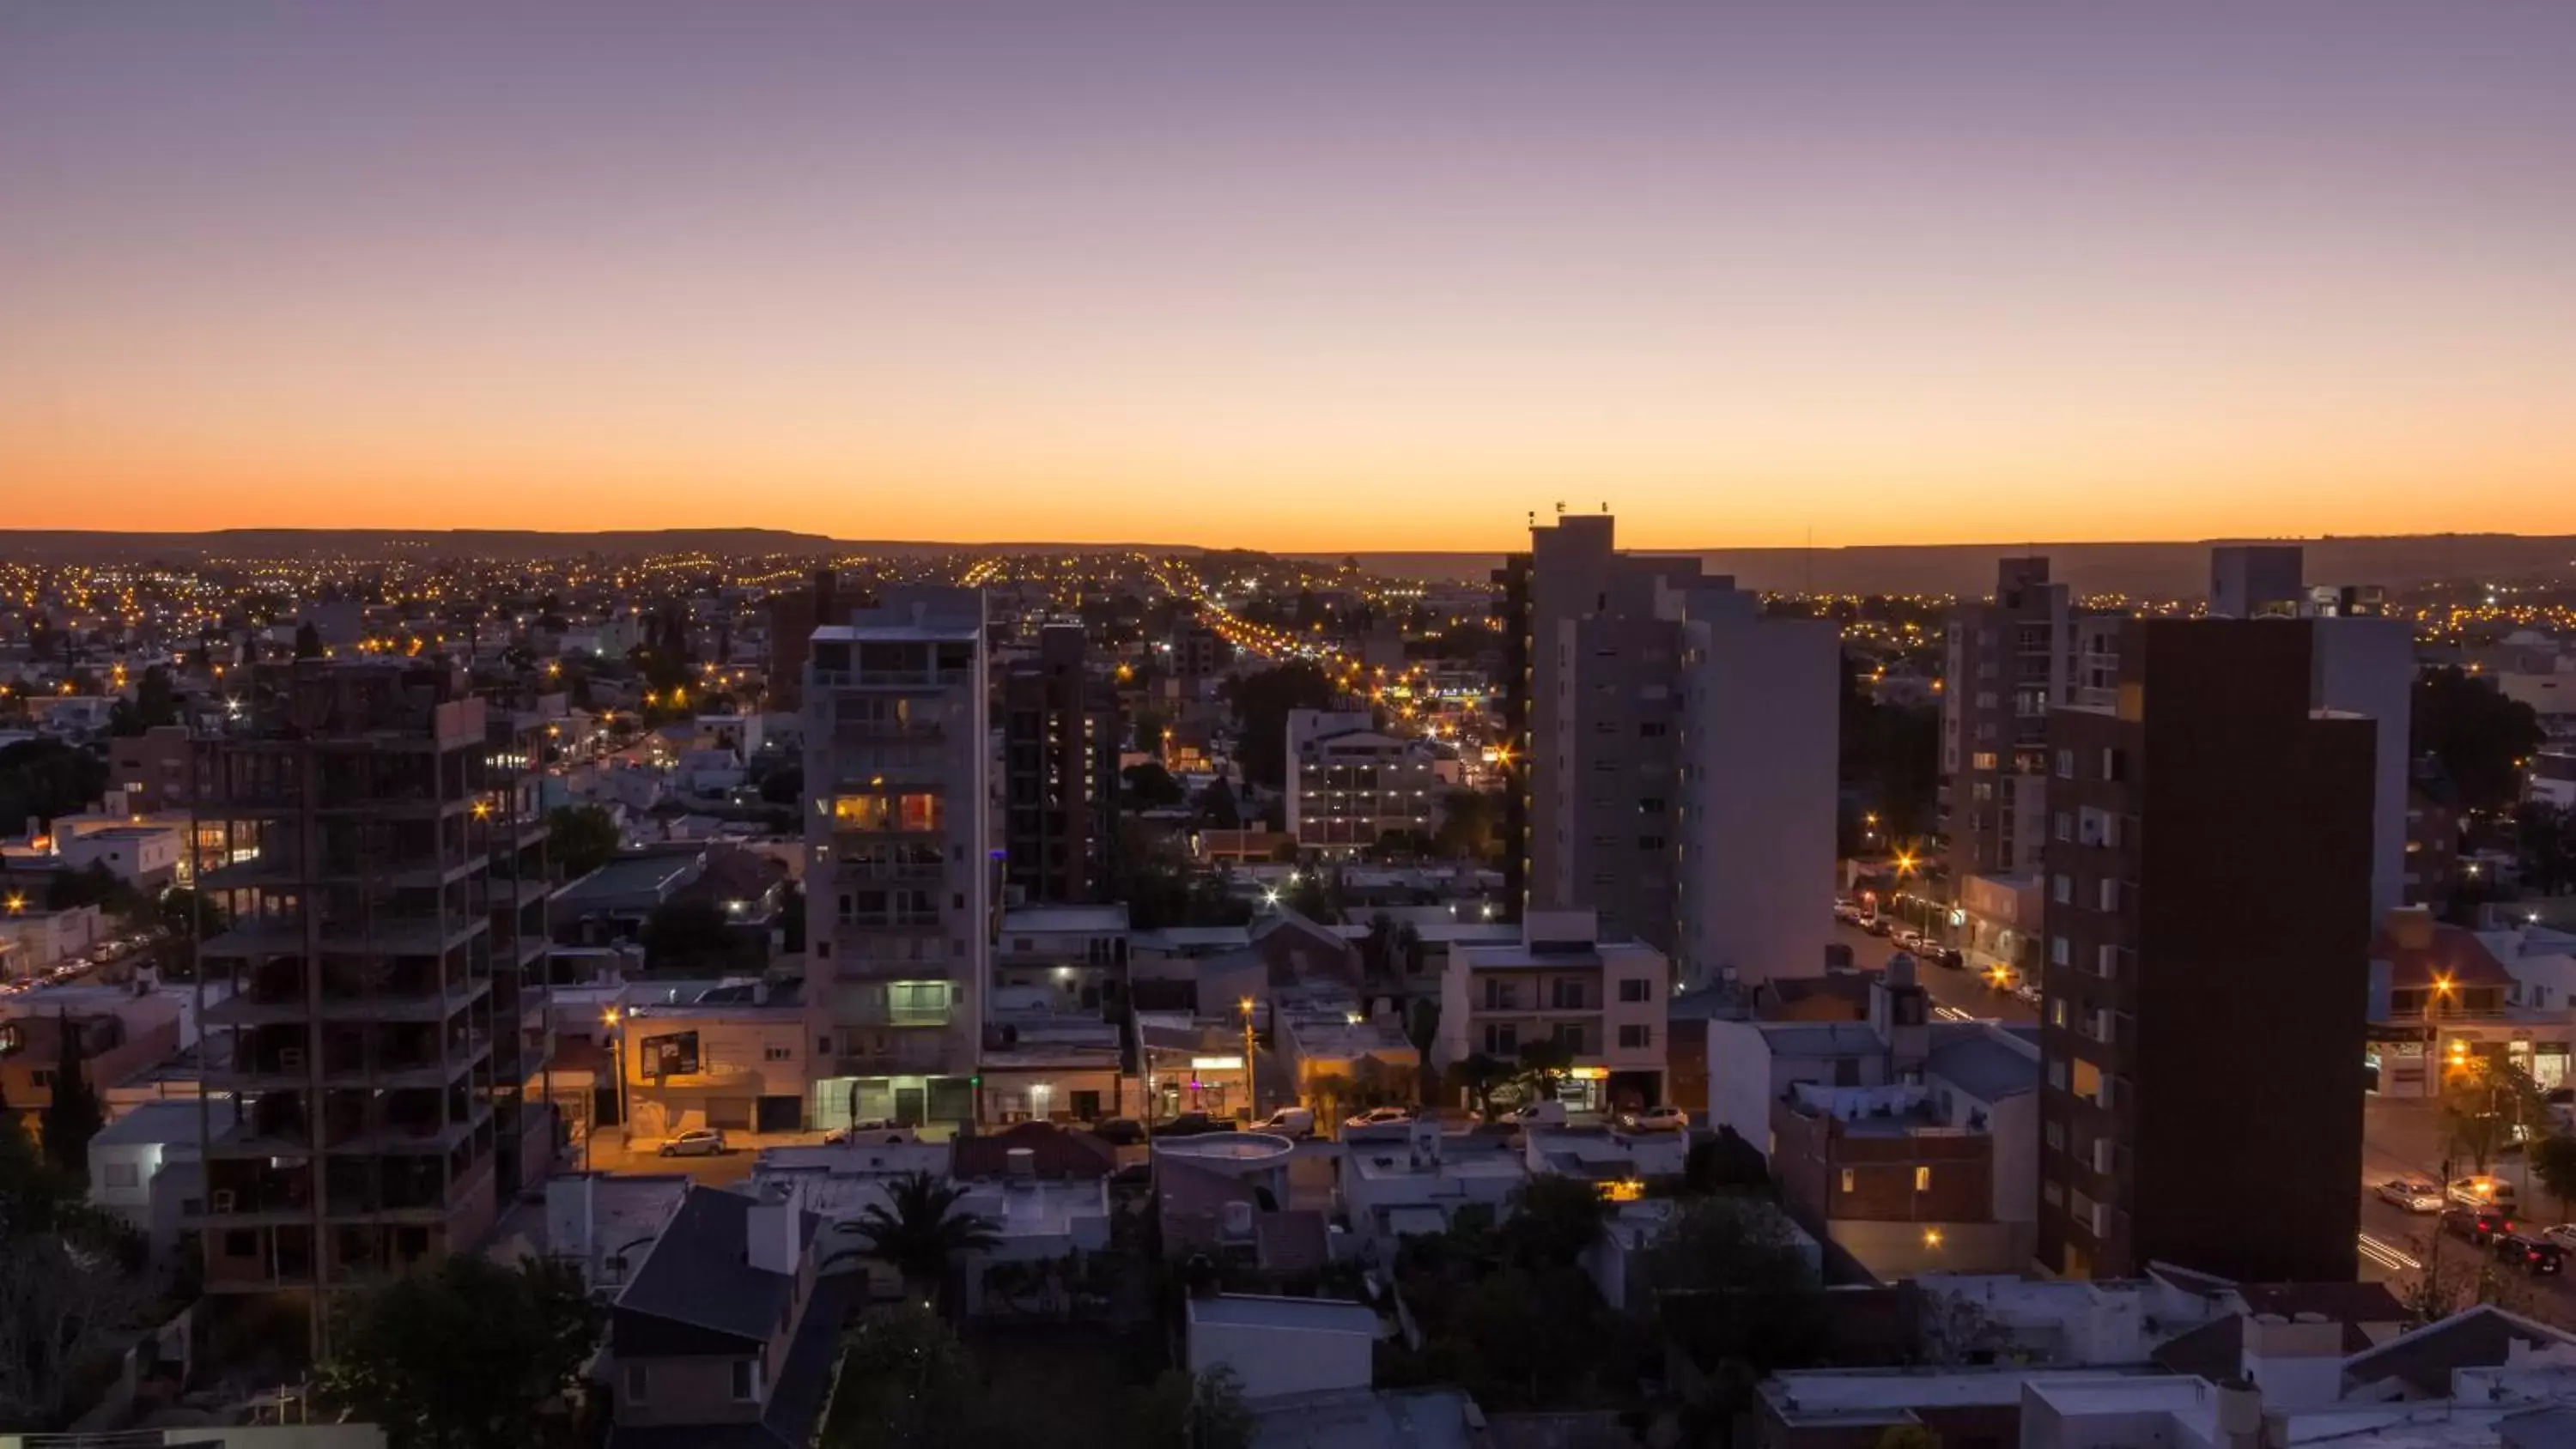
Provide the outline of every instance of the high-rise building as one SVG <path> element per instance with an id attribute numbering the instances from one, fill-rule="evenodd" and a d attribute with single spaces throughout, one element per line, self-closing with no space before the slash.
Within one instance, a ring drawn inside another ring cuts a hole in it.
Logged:
<path id="1" fill-rule="evenodd" d="M 1956 882 L 1975 876 L 2023 877 L 2036 869 L 2044 841 L 2046 794 L 2044 756 L 2050 710 L 2071 700 L 2074 677 L 2073 621 L 2068 586 L 2050 582 L 2046 557 L 2000 559 L 1994 598 L 1958 607 L 1947 627 L 1942 717 L 1942 769 L 1946 786 L 1951 875 Z"/>
<path id="2" fill-rule="evenodd" d="M 1301 850 L 1341 859 L 1353 858 L 1390 835 L 1430 835 L 1439 786 L 1427 744 L 1380 733 L 1370 711 L 1289 710 L 1286 725 L 1285 759 L 1288 776 L 1282 822 Z"/>
<path id="3" fill-rule="evenodd" d="M 327 1325 L 327 1291 L 475 1245 L 519 1188 L 542 1177 L 556 1138 L 539 1077 L 547 1060 L 545 828 L 537 788 L 543 722 L 505 718 L 443 667 L 303 660 L 251 680 L 245 712 L 225 734 L 195 742 L 193 862 L 210 920 L 196 955 L 204 1049 L 204 1210 L 200 1218 L 209 1292 L 297 1291 L 311 1299 L 317 1348 Z"/>
<path id="4" fill-rule="evenodd" d="M 2265 621 L 2132 620 L 2122 632 L 2115 705 L 2060 709 L 2051 716 L 2042 1025 L 2040 1260 L 2067 1276 L 2130 1277 L 2159 1260 L 2252 1282 L 2343 1280 L 2355 1274 L 2372 863 L 2373 722 L 2312 705 L 2316 632 Z"/>
<path id="5" fill-rule="evenodd" d="M 804 707 L 808 933 L 807 998 L 818 1038 L 832 1042 L 832 1058 L 818 1074 L 812 1120 L 827 1127 L 867 1118 L 959 1123 L 975 1120 L 973 1082 L 981 1049 L 994 886 L 984 599 L 977 589 L 888 589 L 881 603 L 812 635 Z"/>
<path id="6" fill-rule="evenodd" d="M 2365 716 L 2375 722 L 2370 920 L 2375 923 L 2406 900 L 2406 813 L 2411 767 L 2411 692 L 2416 671 L 2412 627 L 2404 620 L 2383 616 L 2377 587 L 2307 586 L 2303 580 L 2303 551 L 2297 544 L 2214 547 L 2208 612 L 2212 617 L 2265 620 L 2313 631 L 2312 703 L 2315 707 Z"/>
<path id="7" fill-rule="evenodd" d="M 1506 856 L 1519 858 L 1526 910 L 1591 908 L 1607 938 L 1637 937 L 1668 954 L 1686 983 L 1820 973 L 1829 920 L 1807 904 L 1831 896 L 1837 641 L 1830 623 L 1762 618 L 1757 598 L 1703 572 L 1697 557 L 1620 554 L 1609 515 L 1571 515 L 1532 530 L 1532 551 L 1509 562 L 1501 578 L 1508 656 L 1525 667 L 1507 706 L 1508 727 L 1518 732 L 1512 778 L 1520 797 L 1505 823 L 1521 827 Z"/>
<path id="8" fill-rule="evenodd" d="M 1054 623 L 1040 629 L 1036 659 L 1012 667 L 1003 682 L 1006 881 L 1029 901 L 1076 903 L 1096 900 L 1108 886 L 1116 829 L 1121 716 L 1113 683 L 1090 669 L 1086 633 L 1080 623 Z"/>
<path id="9" fill-rule="evenodd" d="M 764 666 L 771 707 L 784 712 L 801 708 L 803 679 L 808 648 L 815 628 L 837 621 L 843 607 L 834 570 L 821 568 L 815 571 L 809 588 L 780 590 L 765 600 L 767 651 Z"/>

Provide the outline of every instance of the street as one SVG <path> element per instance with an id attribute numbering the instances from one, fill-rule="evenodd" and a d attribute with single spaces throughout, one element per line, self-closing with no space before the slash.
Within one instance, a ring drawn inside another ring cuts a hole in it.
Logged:
<path id="1" fill-rule="evenodd" d="M 2372 1097 L 2365 1098 L 2363 1178 L 2361 1189 L 2362 1280 L 2385 1282 L 2402 1295 L 2417 1282 L 2422 1265 L 2436 1258 L 2437 1215 L 2411 1213 L 2376 1196 L 2379 1183 L 2406 1175 L 2440 1181 L 2446 1138 L 2437 1105 L 2427 1100 Z M 2564 1277 L 2532 1279 L 2529 1300 L 2505 1305 L 2560 1326 L 2576 1325 L 2576 1284 Z M 2514 1183 L 2520 1208 L 2515 1221 L 2536 1230 L 2556 1223 L 2560 1216 L 2546 1194 L 2528 1183 L 2522 1157 L 2518 1154 L 2497 1160 L 2490 1170 Z M 2484 1251 L 2458 1237 L 2441 1237 L 2437 1255 L 2448 1281 L 2452 1265 L 2469 1263 Z M 2472 1172 L 2471 1164 L 2455 1163 L 2455 1176 Z"/>
<path id="2" fill-rule="evenodd" d="M 1946 1007 L 1965 1016 L 2031 1025 L 2038 1020 L 2037 1007 L 1988 986 L 1979 978 L 1964 969 L 1951 969 L 1920 960 L 1917 978 L 1936 1007 Z M 1897 949 L 1892 940 L 1871 935 L 1857 927 L 1836 920 L 1831 939 L 1850 948 L 1855 966 L 1877 970 Z"/>

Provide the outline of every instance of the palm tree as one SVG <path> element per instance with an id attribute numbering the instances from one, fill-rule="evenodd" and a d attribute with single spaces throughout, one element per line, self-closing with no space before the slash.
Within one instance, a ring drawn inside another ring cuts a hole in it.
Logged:
<path id="1" fill-rule="evenodd" d="M 1358 1092 L 1358 1084 L 1350 1075 L 1339 1072 L 1322 1072 L 1310 1076 L 1305 1083 L 1305 1090 L 1320 1122 L 1337 1123 L 1340 1118 L 1339 1107 L 1355 1102 Z"/>
<path id="2" fill-rule="evenodd" d="M 859 1230 L 869 1241 L 872 1252 L 902 1274 L 908 1295 L 935 1302 L 948 1279 L 954 1262 L 965 1253 L 993 1248 L 1001 1241 L 995 1224 L 978 1214 L 955 1210 L 966 1190 L 927 1171 L 912 1171 L 892 1179 L 885 1203 L 870 1203 L 858 1220 Z"/>
<path id="3" fill-rule="evenodd" d="M 1453 1063 L 1449 1069 L 1453 1086 L 1474 1099 L 1481 1118 L 1490 1122 L 1494 1114 L 1492 1096 L 1497 1089 L 1515 1080 L 1519 1073 L 1514 1063 L 1483 1052 L 1475 1052 Z"/>

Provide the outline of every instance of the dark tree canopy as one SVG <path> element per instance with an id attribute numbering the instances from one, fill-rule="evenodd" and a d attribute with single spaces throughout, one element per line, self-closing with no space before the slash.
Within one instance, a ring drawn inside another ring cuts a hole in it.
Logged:
<path id="1" fill-rule="evenodd" d="M 2458 788 L 2464 806 L 2474 811 L 2495 812 L 2510 809 L 2520 794 L 2521 763 L 2539 748 L 2545 737 L 2535 711 L 2527 704 L 2508 698 L 2489 683 L 2454 666 L 2428 671 L 2417 678 L 2412 697 L 2411 748 L 2435 755 Z"/>
<path id="2" fill-rule="evenodd" d="M 347 1300 L 334 1332 L 334 1357 L 320 1368 L 323 1399 L 385 1429 L 391 1449 L 508 1449 L 548 1442 L 542 1411 L 545 1403 L 573 1387 L 599 1336 L 603 1316 L 584 1291 L 576 1269 L 536 1259 L 514 1270 L 472 1253 L 456 1253 L 431 1271 L 411 1273 Z"/>
<path id="3" fill-rule="evenodd" d="M 611 813 L 604 807 L 586 804 L 558 806 L 548 812 L 548 854 L 561 866 L 564 879 L 576 879 L 595 870 L 615 856 L 620 846 L 619 830 Z"/>
<path id="4" fill-rule="evenodd" d="M 1287 715 L 1294 709 L 1331 709 L 1337 692 L 1320 664 L 1299 660 L 1228 680 L 1220 689 L 1232 705 L 1239 734 L 1238 758 L 1247 782 L 1271 790 L 1282 789 L 1285 780 Z"/>

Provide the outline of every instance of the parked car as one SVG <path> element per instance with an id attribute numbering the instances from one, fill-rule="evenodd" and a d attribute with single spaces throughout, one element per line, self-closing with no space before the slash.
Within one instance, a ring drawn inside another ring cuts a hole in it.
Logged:
<path id="1" fill-rule="evenodd" d="M 2521 1232 L 2505 1232 L 2493 1236 L 2491 1247 L 2498 1262 L 2506 1267 L 2519 1267 L 2532 1276 L 2551 1276 L 2563 1273 L 2565 1253 L 2560 1246 L 2544 1237 Z"/>
<path id="2" fill-rule="evenodd" d="M 2496 1208 L 2508 1214 L 2517 1209 L 2517 1192 L 2510 1180 L 2489 1175 L 2457 1178 L 2448 1183 L 2448 1196 L 2453 1203 L 2472 1208 Z"/>
<path id="3" fill-rule="evenodd" d="M 2379 1198 L 2414 1213 L 2438 1213 L 2445 1205 L 2445 1196 L 2441 1187 L 2430 1179 L 2409 1177 L 2390 1180 L 2379 1185 L 2376 1191 Z"/>
<path id="4" fill-rule="evenodd" d="M 1963 970 L 1966 964 L 1964 953 L 1959 949 L 1952 947 L 1935 947 L 1926 952 L 1927 956 L 1936 964 L 1947 969 L 1956 970 Z"/>
<path id="5" fill-rule="evenodd" d="M 1501 1121 L 1520 1126 L 1565 1126 L 1568 1120 L 1567 1111 L 1562 1102 L 1551 1100 L 1539 1100 L 1530 1102 L 1503 1115 Z"/>
<path id="6" fill-rule="evenodd" d="M 892 1119 L 877 1118 L 854 1122 L 850 1126 L 827 1131 L 823 1140 L 826 1145 L 841 1145 L 853 1143 L 884 1144 L 910 1143 L 920 1141 L 916 1130 Z"/>
<path id="7" fill-rule="evenodd" d="M 1265 1120 L 1255 1125 L 1253 1130 L 1296 1138 L 1309 1137 L 1315 1132 L 1316 1123 L 1313 1110 L 1303 1107 L 1281 1107 Z"/>
<path id="8" fill-rule="evenodd" d="M 725 1137 L 722 1129 L 708 1128 L 697 1128 L 683 1131 L 662 1143 L 659 1149 L 659 1156 L 670 1157 L 696 1155 L 718 1155 L 727 1151 Z"/>
<path id="9" fill-rule="evenodd" d="M 2542 1229 L 2542 1237 L 2566 1250 L 2576 1251 L 2576 1225 L 2566 1224 L 2558 1224 Z"/>
<path id="10" fill-rule="evenodd" d="M 1411 1122 L 1415 1115 L 1412 1109 L 1398 1106 L 1383 1106 L 1359 1113 L 1345 1119 L 1343 1126 L 1347 1129 L 1401 1124 Z"/>
<path id="11" fill-rule="evenodd" d="M 2484 1247 L 2500 1234 L 2512 1232 L 2513 1226 L 2510 1216 L 2497 1210 L 2474 1208 L 2454 1204 L 2441 1211 L 2440 1224 L 2444 1231 Z"/>
<path id="12" fill-rule="evenodd" d="M 1924 944 L 1922 934 L 1911 928 L 1900 928 L 1892 933 L 1890 937 L 1893 944 L 1900 949 L 1910 952 L 1919 952 Z"/>
<path id="13" fill-rule="evenodd" d="M 1168 1122 L 1159 1125 L 1155 1130 L 1156 1135 L 1168 1137 L 1184 1137 L 1234 1131 L 1236 1126 L 1230 1121 L 1212 1118 L 1205 1112 L 1191 1112 L 1178 1115 Z"/>
<path id="14" fill-rule="evenodd" d="M 1864 918 L 1864 913 L 1857 904 L 1847 900 L 1836 900 L 1833 909 L 1835 920 L 1850 924 L 1859 924 Z"/>
<path id="15" fill-rule="evenodd" d="M 1620 1127 L 1631 1132 L 1665 1131 L 1687 1131 L 1690 1125 L 1689 1113 L 1671 1105 L 1657 1105 L 1640 1110 L 1620 1114 L 1617 1120 Z"/>
<path id="16" fill-rule="evenodd" d="M 1134 1145 L 1146 1141 L 1144 1126 L 1136 1119 L 1117 1117 L 1102 1120 L 1091 1127 L 1093 1134 L 1114 1146 Z"/>
<path id="17" fill-rule="evenodd" d="M 1870 916 L 1861 923 L 1862 929 L 1871 935 L 1881 937 L 1889 936 L 1895 928 L 1892 920 L 1884 916 Z"/>

